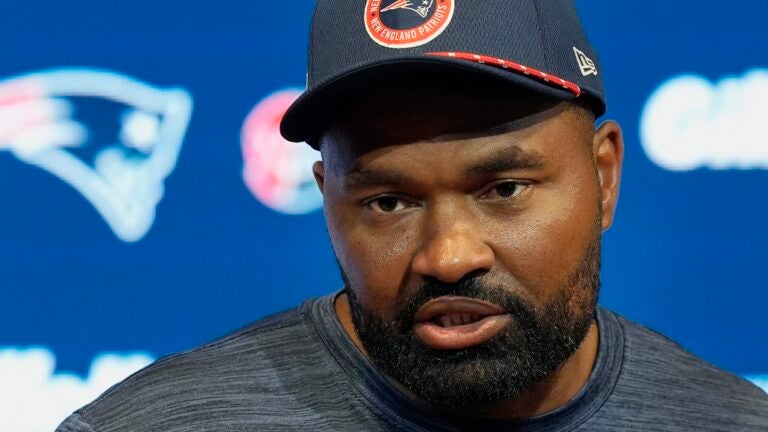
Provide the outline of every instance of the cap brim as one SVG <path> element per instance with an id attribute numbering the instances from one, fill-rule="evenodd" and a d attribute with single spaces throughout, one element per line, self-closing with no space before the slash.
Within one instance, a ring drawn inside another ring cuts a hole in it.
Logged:
<path id="1" fill-rule="evenodd" d="M 517 87 L 522 91 L 532 92 L 542 96 L 565 101 L 573 100 L 576 96 L 571 91 L 539 81 L 527 75 L 511 70 L 465 60 L 441 57 L 413 56 L 386 60 L 359 65 L 347 71 L 343 72 L 305 92 L 291 105 L 283 117 L 280 126 L 280 132 L 285 139 L 294 142 L 307 142 L 317 150 L 319 136 L 327 126 L 342 103 L 352 97 L 360 95 L 379 78 L 384 77 L 389 81 L 410 76 L 425 76 L 430 73 L 449 71 L 467 75 L 467 79 L 484 79 L 499 80 L 499 85 L 509 85 Z"/>

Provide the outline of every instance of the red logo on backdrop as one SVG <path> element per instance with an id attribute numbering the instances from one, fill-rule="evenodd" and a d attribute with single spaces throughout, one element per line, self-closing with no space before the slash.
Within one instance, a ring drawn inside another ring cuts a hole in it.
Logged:
<path id="1" fill-rule="evenodd" d="M 450 24 L 455 8 L 455 0 L 367 0 L 365 10 L 365 26 L 369 36 L 377 43 L 388 48 L 407 48 L 419 46 L 427 43 L 435 38 Z"/>
<path id="2" fill-rule="evenodd" d="M 256 198 L 269 207 L 280 212 L 290 214 L 302 214 L 311 212 L 322 206 L 322 196 L 317 187 L 312 172 L 313 163 L 320 159 L 320 154 L 304 143 L 287 142 L 280 134 L 279 129 L 280 122 L 287 109 L 303 92 L 299 89 L 288 89 L 273 93 L 255 106 L 246 119 L 242 129 L 241 138 L 244 162 L 243 177 L 246 184 Z"/>

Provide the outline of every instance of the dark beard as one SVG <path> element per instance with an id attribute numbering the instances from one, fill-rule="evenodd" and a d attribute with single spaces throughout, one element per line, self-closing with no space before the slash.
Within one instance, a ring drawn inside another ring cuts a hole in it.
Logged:
<path id="1" fill-rule="evenodd" d="M 393 321 L 386 321 L 362 307 L 342 268 L 342 276 L 347 287 L 352 319 L 358 334 L 371 360 L 382 372 L 403 385 L 435 410 L 467 415 L 480 415 L 484 408 L 495 402 L 512 399 L 549 377 L 576 351 L 584 339 L 593 321 L 599 288 L 600 250 L 600 233 L 597 228 L 580 264 L 548 304 L 539 309 L 504 287 L 487 283 L 481 275 L 473 275 L 453 284 L 444 283 L 432 278 L 427 278 L 413 296 L 407 299 Z M 444 295 L 455 295 L 483 300 L 504 307 L 513 318 L 511 325 L 491 340 L 480 345 L 458 350 L 439 350 L 428 347 L 413 334 L 414 317 L 419 308 L 429 300 Z"/>

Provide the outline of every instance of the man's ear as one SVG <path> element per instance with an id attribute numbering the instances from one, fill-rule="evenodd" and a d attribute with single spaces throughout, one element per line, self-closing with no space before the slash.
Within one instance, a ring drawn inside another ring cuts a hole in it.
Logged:
<path id="1" fill-rule="evenodd" d="M 624 146 L 621 128 L 615 121 L 606 121 L 597 128 L 594 136 L 592 150 L 599 181 L 602 202 L 602 231 L 607 230 L 613 223 L 618 200 L 624 151 Z"/>
<path id="2" fill-rule="evenodd" d="M 313 173 L 317 184 L 321 193 L 323 193 L 324 189 L 324 166 L 322 161 L 318 161 L 313 164 Z"/>

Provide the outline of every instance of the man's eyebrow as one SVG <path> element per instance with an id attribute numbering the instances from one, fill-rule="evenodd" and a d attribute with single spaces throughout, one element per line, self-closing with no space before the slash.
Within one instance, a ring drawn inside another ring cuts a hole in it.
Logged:
<path id="1" fill-rule="evenodd" d="M 512 145 L 484 156 L 465 169 L 464 173 L 467 177 L 510 171 L 538 168 L 543 165 L 545 159 L 537 153 L 523 150 L 518 145 Z M 389 169 L 369 169 L 354 165 L 345 175 L 343 182 L 345 190 L 349 192 L 366 188 L 384 185 L 401 185 L 414 183 L 412 178 L 398 171 Z"/>
<path id="2" fill-rule="evenodd" d="M 513 145 L 482 157 L 465 170 L 465 174 L 468 176 L 499 173 L 500 172 L 539 168 L 544 165 L 544 159 L 540 154 L 522 149 L 518 145 Z"/>
<path id="3" fill-rule="evenodd" d="M 344 189 L 351 191 L 372 187 L 384 185 L 396 185 L 407 184 L 413 181 L 407 176 L 394 170 L 378 169 L 374 170 L 355 167 L 346 174 L 344 181 Z"/>

